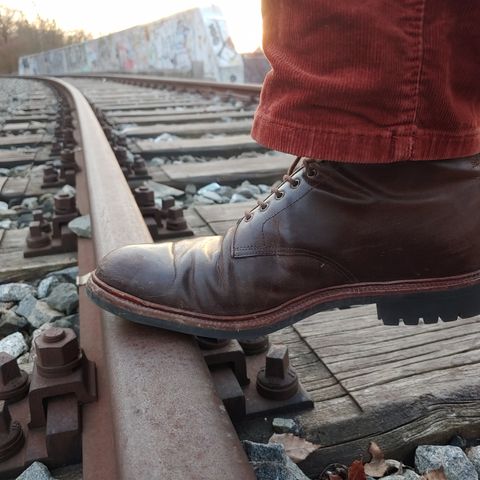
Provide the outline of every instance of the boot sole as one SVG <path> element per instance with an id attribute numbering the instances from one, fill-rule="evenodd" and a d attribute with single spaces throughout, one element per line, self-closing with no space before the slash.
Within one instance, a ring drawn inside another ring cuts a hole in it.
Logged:
<path id="1" fill-rule="evenodd" d="M 417 325 L 422 318 L 424 324 L 433 324 L 439 321 L 449 322 L 462 318 L 469 318 L 480 314 L 480 271 L 470 274 L 439 279 L 349 285 L 316 291 L 290 301 L 272 309 L 248 315 L 234 316 L 221 316 L 202 314 L 156 304 L 122 292 L 100 281 L 93 272 L 87 283 L 87 295 L 100 307 L 114 314 L 134 322 L 189 334 L 217 338 L 249 338 L 270 333 L 319 312 L 338 308 L 342 309 L 373 303 L 377 304 L 377 316 L 386 325 L 399 325 L 402 320 L 405 325 Z"/>

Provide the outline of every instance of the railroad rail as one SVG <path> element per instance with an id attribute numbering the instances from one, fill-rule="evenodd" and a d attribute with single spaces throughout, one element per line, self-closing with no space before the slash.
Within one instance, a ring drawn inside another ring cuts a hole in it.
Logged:
<path id="1" fill-rule="evenodd" d="M 25 77 L 47 83 L 63 101 L 61 125 L 56 129 L 57 141 L 52 147 L 52 153 L 61 157 L 60 167 L 49 164 L 44 168 L 42 188 L 57 188 L 65 183 L 76 185 L 76 199 L 66 193 L 56 197 L 63 210 L 54 221 L 53 235 L 41 232 L 45 221 L 40 213 L 31 224 L 24 256 L 33 257 L 77 249 L 80 285 L 79 301 L 81 346 L 86 359 L 95 362 L 98 398 L 92 403 L 83 402 L 82 423 L 83 479 L 100 478 L 104 479 L 157 478 L 254 479 L 254 474 L 229 418 L 261 413 L 279 407 L 311 404 L 302 388 L 293 400 L 274 403 L 271 399 L 250 400 L 246 406 L 240 386 L 249 384 L 245 354 L 239 344 L 227 346 L 212 339 L 198 339 L 165 331 L 147 328 L 127 322 L 99 309 L 85 297 L 83 278 L 95 268 L 97 260 L 115 248 L 134 243 L 151 243 L 154 237 L 158 240 L 192 233 L 176 207 L 170 203 L 172 199 L 163 199 L 162 204 L 169 204 L 166 224 L 171 233 L 161 226 L 160 211 L 155 211 L 147 187 L 137 187 L 139 179 L 151 177 L 125 166 L 124 158 L 128 152 L 124 137 L 118 135 L 99 105 L 90 105 L 86 97 L 68 81 L 42 77 Z M 173 80 L 154 82 L 147 78 L 137 78 L 134 83 L 173 92 L 173 96 L 184 93 L 199 94 L 206 100 L 193 100 L 192 105 L 206 105 L 213 94 L 226 104 L 217 109 L 223 115 L 251 116 L 258 97 L 259 85 L 234 86 Z M 78 215 L 90 215 L 94 239 L 75 238 L 64 224 Z M 34 457 L 26 455 L 10 459 L 4 470 L 15 474 Z M 52 467 L 79 457 L 75 455 L 51 458 L 44 454 L 40 459 Z M 249 146 L 241 142 L 237 145 L 225 145 L 212 151 L 240 152 Z M 31 447 L 32 433 L 23 421 L 27 452 Z M 233 111 L 232 101 L 246 103 L 248 112 Z M 253 375 L 265 364 L 264 355 L 255 361 Z M 253 343 L 243 347 L 255 354 L 259 347 Z M 264 352 L 269 342 L 261 340 L 260 350 Z M 207 366 L 213 365 L 221 369 L 211 373 Z M 248 141 L 250 148 L 261 150 L 260 146 Z M 159 224 L 150 222 L 149 212 Z M 229 396 L 233 391 L 235 397 L 232 404 Z M 228 366 L 233 362 L 234 376 Z M 215 109 L 206 114 L 216 116 Z M 125 82 L 119 76 L 114 81 Z M 199 342 L 206 350 L 199 350 Z"/>
<path id="2" fill-rule="evenodd" d="M 92 305 L 81 288 L 80 300 L 82 345 L 89 357 L 97 363 L 99 401 L 84 408 L 83 451 L 84 478 L 121 479 L 158 477 L 175 479 L 194 478 L 229 478 L 248 479 L 254 476 L 236 434 L 217 394 L 198 347 L 191 338 L 169 332 L 144 328 L 114 317 Z M 149 243 L 153 241 L 114 154 L 94 113 L 83 95 L 72 85 L 57 79 L 45 79 L 55 88 L 64 92 L 76 118 L 82 157 L 77 200 L 82 213 L 90 212 L 94 234 L 92 242 L 79 240 L 79 263 L 81 275 L 91 271 L 97 259 L 114 249 L 131 243 Z"/>
<path id="3" fill-rule="evenodd" d="M 49 84 L 61 102 L 61 121 L 53 135 L 20 126 L 31 122 L 51 126 L 57 117 L 51 112 L 26 112 L 0 127 L 0 146 L 35 145 L 39 152 L 0 149 L 0 166 L 39 165 L 32 170 L 33 179 L 0 177 L 0 201 L 14 202 L 51 192 L 60 206 L 53 219 L 54 233 L 45 235 L 43 215 L 34 211 L 25 250 L 25 262 L 17 270 L 12 266 L 0 281 L 26 278 L 30 271 L 28 261 L 40 258 L 36 268 L 45 269 L 45 255 L 64 265 L 76 260 L 68 252 L 78 251 L 80 310 L 80 343 L 88 363 L 88 395 L 74 401 L 68 394 L 57 403 L 46 398 L 45 414 L 50 415 L 51 432 L 59 425 L 66 430 L 50 445 L 58 458 L 31 446 L 44 438 L 42 419 L 34 432 L 28 424 L 28 397 L 9 407 L 13 421 L 20 415 L 26 444 L 21 453 L 0 463 L 0 471 L 15 474 L 36 458 L 53 467 L 78 459 L 79 449 L 73 444 L 81 427 L 83 479 L 162 478 L 251 479 L 255 477 L 238 438 L 264 442 L 271 436 L 273 416 L 294 417 L 297 433 L 322 446 L 300 463 L 303 471 L 316 479 L 325 465 L 334 461 L 347 464 L 362 455 L 370 439 L 376 439 L 387 453 L 407 458 L 415 441 L 443 441 L 453 432 L 471 432 L 480 427 L 477 379 L 468 366 L 480 353 L 475 336 L 475 319 L 438 330 L 436 326 L 400 331 L 391 338 L 378 324 L 368 306 L 345 312 L 324 312 L 265 338 L 246 343 L 199 339 L 133 324 L 100 310 L 86 298 L 83 283 L 103 254 L 130 243 L 147 243 L 190 235 L 222 234 L 253 202 L 249 192 L 276 181 L 292 161 L 290 156 L 264 150 L 248 134 L 261 86 L 212 83 L 141 75 L 76 75 L 65 78 L 26 77 Z M 281 360 L 282 368 L 288 368 L 288 351 L 300 385 L 290 398 L 263 398 L 256 387 L 257 373 L 269 363 Z M 74 237 L 66 226 L 71 219 L 90 214 L 94 238 Z M 408 363 L 422 345 L 437 345 L 426 362 Z M 203 202 L 182 209 L 174 202 L 177 191 Z M 220 197 L 234 193 L 247 202 L 225 204 Z M 68 422 L 81 403 L 82 421 L 71 427 Z M 56 193 L 64 184 L 76 186 L 76 196 Z M 431 386 L 424 380 L 433 370 L 437 382 Z M 93 388 L 92 361 L 96 364 L 96 393 Z M 69 458 L 61 441 L 76 451 Z M 246 179 L 258 185 L 237 186 Z M 359 320 L 366 328 L 358 331 Z M 269 340 L 275 347 L 268 353 Z M 161 195 L 161 208 L 155 200 Z"/>

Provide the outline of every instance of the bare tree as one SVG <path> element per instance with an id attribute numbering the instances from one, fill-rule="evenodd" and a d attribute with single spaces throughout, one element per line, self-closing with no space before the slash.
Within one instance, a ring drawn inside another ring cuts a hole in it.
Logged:
<path id="1" fill-rule="evenodd" d="M 87 40 L 91 38 L 91 35 L 81 30 L 69 32 L 65 32 L 58 26 L 54 20 L 45 19 L 38 16 L 33 20 L 28 20 L 22 12 L 0 5 L 0 73 L 13 73 L 17 71 L 18 61 L 19 57 L 44 51 Z"/>
<path id="2" fill-rule="evenodd" d="M 21 18 L 22 14 L 18 11 L 2 5 L 0 5 L 0 35 L 2 39 L 3 43 L 7 44 L 12 36 L 16 29 L 17 21 Z"/>

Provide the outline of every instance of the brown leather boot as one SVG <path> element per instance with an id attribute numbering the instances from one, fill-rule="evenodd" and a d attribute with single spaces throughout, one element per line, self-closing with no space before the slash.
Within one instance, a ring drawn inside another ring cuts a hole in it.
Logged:
<path id="1" fill-rule="evenodd" d="M 379 318 L 387 324 L 417 324 L 420 318 L 427 324 L 480 314 L 480 155 L 471 158 L 442 161 L 407 162 L 379 165 L 353 164 L 308 160 L 292 174 L 298 160 L 278 188 L 227 232 L 225 236 L 203 237 L 156 245 L 133 245 L 116 250 L 105 257 L 88 281 L 88 292 L 92 299 L 102 307 L 132 321 L 192 334 L 213 337 L 249 337 L 274 331 L 321 310 L 376 302 Z"/>

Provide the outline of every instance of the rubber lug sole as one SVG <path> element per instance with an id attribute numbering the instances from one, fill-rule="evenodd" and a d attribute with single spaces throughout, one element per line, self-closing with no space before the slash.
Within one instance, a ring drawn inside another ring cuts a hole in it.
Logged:
<path id="1" fill-rule="evenodd" d="M 377 301 L 377 316 L 386 325 L 399 325 L 401 320 L 406 325 L 418 325 L 420 320 L 425 324 L 435 324 L 440 320 L 444 322 L 449 322 L 457 320 L 459 318 L 469 318 L 480 314 L 480 286 L 476 285 L 456 290 L 449 290 L 441 292 L 425 292 L 396 296 L 392 298 L 387 298 Z"/>
<path id="2" fill-rule="evenodd" d="M 377 304 L 377 317 L 386 325 L 399 325 L 401 321 L 406 325 L 418 325 L 421 319 L 426 324 L 434 324 L 440 320 L 447 322 L 480 315 L 480 283 L 456 288 L 409 293 L 391 292 L 349 296 L 338 299 L 316 303 L 306 308 L 299 308 L 280 318 L 284 307 L 278 307 L 278 320 L 259 323 L 265 312 L 258 312 L 247 317 L 245 321 L 254 320 L 256 325 L 246 323 L 239 327 L 233 327 L 236 317 L 212 317 L 202 320 L 202 315 L 187 311 L 170 312 L 161 310 L 162 305 L 147 306 L 140 300 L 117 291 L 97 280 L 92 273 L 87 283 L 87 295 L 100 307 L 114 314 L 133 322 L 186 334 L 216 338 L 228 338 L 245 339 L 268 334 L 295 323 L 316 313 L 336 309 L 346 309 L 362 305 Z"/>

